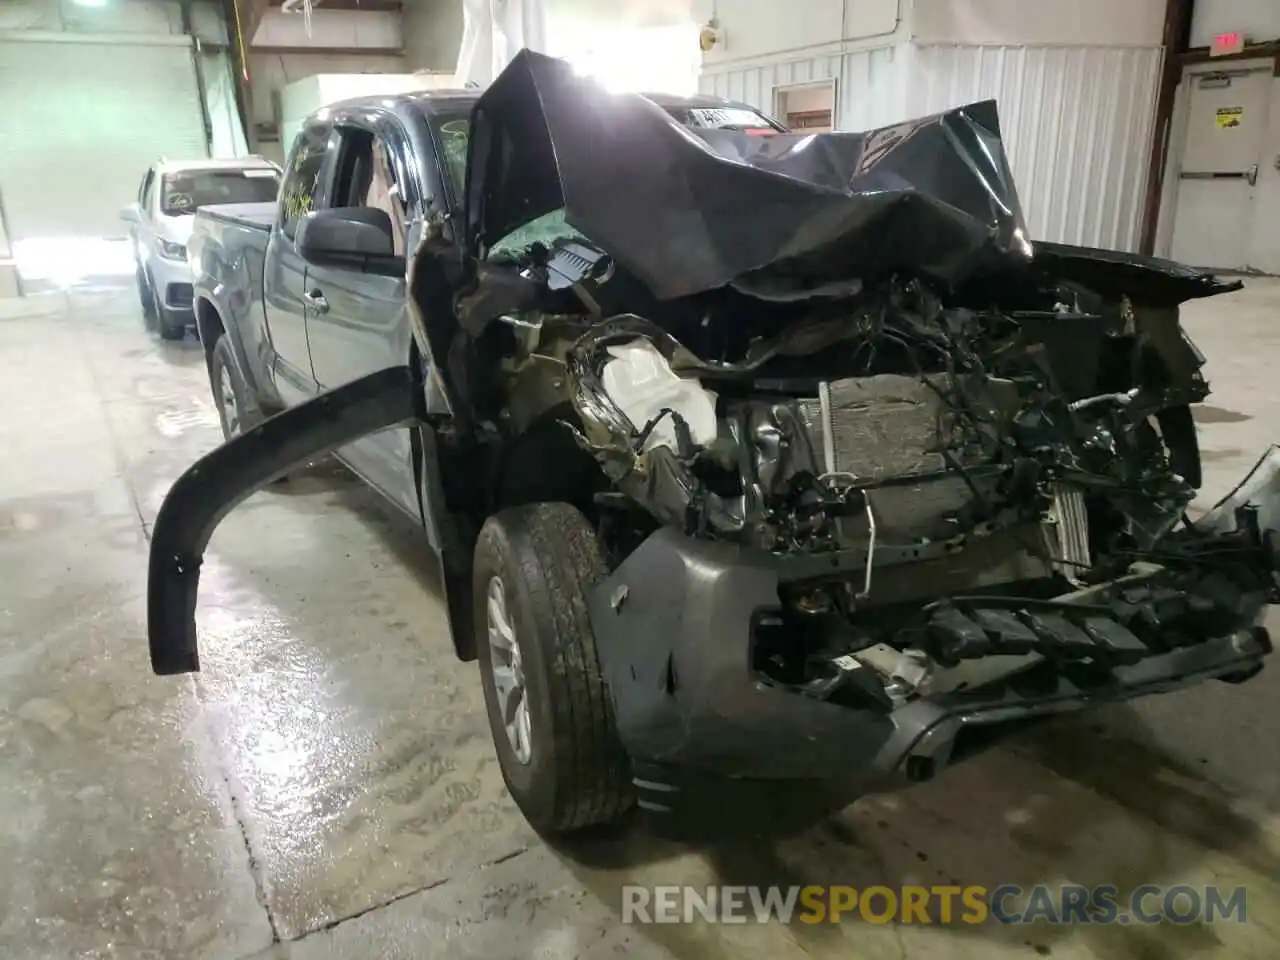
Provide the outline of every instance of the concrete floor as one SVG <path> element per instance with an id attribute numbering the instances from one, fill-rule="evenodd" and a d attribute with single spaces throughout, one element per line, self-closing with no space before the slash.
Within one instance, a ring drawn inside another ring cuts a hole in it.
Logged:
<path id="1" fill-rule="evenodd" d="M 0 451 L 0 953 L 4 959 L 89 957 L 302 960 L 367 957 L 602 958 L 838 957 L 847 958 L 1275 958 L 1280 943 L 1280 664 L 1240 689 L 1219 684 L 1059 723 L 903 794 L 865 799 L 799 839 L 697 850 L 636 835 L 578 850 L 579 863 L 555 854 L 534 837 L 506 798 L 487 736 L 476 669 L 453 661 L 422 543 L 341 469 L 322 466 L 241 506 L 221 525 L 206 559 L 200 614 L 205 670 L 194 679 L 151 677 L 146 656 L 144 595 L 148 528 L 172 479 L 220 439 L 198 344 L 165 345 L 145 335 L 131 290 L 0 303 Z M 844 926 L 621 926 L 619 886 L 626 883 L 950 883 L 1216 883 L 1249 887 L 1249 922 L 1243 925 L 1077 928 Z M 1224 492 L 1271 440 L 1280 418 L 1280 282 L 1258 281 L 1238 296 L 1190 306 L 1189 330 L 1208 355 L 1215 393 L 1202 412 L 1210 497 Z"/>

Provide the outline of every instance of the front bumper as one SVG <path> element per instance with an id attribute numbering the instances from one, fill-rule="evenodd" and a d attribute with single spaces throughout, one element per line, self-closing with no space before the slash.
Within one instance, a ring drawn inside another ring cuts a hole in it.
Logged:
<path id="1" fill-rule="evenodd" d="M 633 758 L 733 777 L 772 779 L 876 779 L 902 774 L 924 779 L 949 762 L 963 733 L 1012 721 L 1172 690 L 1214 677 L 1245 676 L 1258 667 L 1271 647 L 1265 632 L 1246 623 L 1230 634 L 1112 668 L 1105 683 L 1084 686 L 1059 673 L 1029 692 L 996 681 L 1028 670 L 1028 656 L 1001 655 L 985 658 L 983 683 L 933 698 L 923 698 L 888 711 L 841 706 L 770 685 L 751 669 L 749 646 L 753 619 L 759 608 L 775 604 L 786 563 L 771 556 L 689 538 L 665 528 L 650 538 L 591 594 L 591 614 L 600 657 L 613 698 L 619 733 Z"/>
<path id="2" fill-rule="evenodd" d="M 169 260 L 153 254 L 147 260 L 147 271 L 152 285 L 161 304 L 175 314 L 192 313 L 192 294 L 193 288 L 191 268 L 186 261 Z"/>
<path id="3" fill-rule="evenodd" d="M 1089 615 L 1093 652 L 1063 648 L 1061 660 L 1041 636 L 1039 652 L 981 654 L 954 665 L 965 674 L 965 683 L 903 702 L 868 696 L 862 708 L 828 702 L 772 682 L 753 667 L 752 634 L 759 612 L 779 606 L 779 586 L 815 575 L 815 557 L 796 559 L 688 537 L 667 527 L 652 535 L 591 593 L 590 611 L 600 659 L 613 699 L 618 731 L 624 745 L 643 772 L 635 778 L 642 802 L 659 809 L 683 773 L 753 780 L 839 780 L 866 786 L 899 778 L 927 779 L 949 764 L 997 740 L 1000 733 L 1039 717 L 1175 690 L 1214 678 L 1238 682 L 1256 673 L 1271 650 L 1270 636 L 1258 623 L 1268 592 L 1227 596 L 1213 632 L 1182 634 L 1167 647 L 1117 647 L 1116 639 L 1136 644 L 1136 637 L 1103 612 Z M 1280 452 L 1273 448 L 1248 477 L 1249 484 L 1199 524 L 1209 533 L 1228 533 L 1237 508 L 1248 505 L 1267 553 L 1280 535 Z"/>

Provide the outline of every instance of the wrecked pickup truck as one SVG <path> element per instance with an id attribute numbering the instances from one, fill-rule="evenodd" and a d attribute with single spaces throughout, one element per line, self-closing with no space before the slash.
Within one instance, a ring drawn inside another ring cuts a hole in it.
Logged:
<path id="1" fill-rule="evenodd" d="M 1270 452 L 1232 495 L 1195 522 L 1186 515 L 1202 475 L 1191 406 L 1207 396 L 1202 357 L 1179 326 L 1178 304 L 1237 288 L 1171 262 L 1031 241 L 1019 205 L 991 101 L 871 132 L 775 136 L 683 126 L 643 96 L 608 94 L 560 62 L 524 51 L 475 103 L 461 129 L 466 155 L 411 231 L 408 257 L 398 256 L 385 215 L 341 207 L 302 214 L 295 237 L 303 267 L 407 278 L 410 359 L 339 384 L 242 430 L 177 480 L 156 519 L 151 550 L 148 634 L 156 673 L 198 670 L 195 610 L 200 558 L 215 524 L 236 502 L 307 460 L 395 427 L 410 437 L 413 499 L 440 557 L 454 642 L 462 659 L 478 658 L 497 752 L 510 792 L 535 828 L 556 834 L 618 819 L 635 805 L 657 814 L 678 811 L 692 781 L 802 782 L 854 792 L 931 777 L 1012 726 L 1049 714 L 1258 673 L 1272 645 L 1260 617 L 1276 599 L 1280 455 Z M 429 118 L 417 150 L 448 150 Z"/>

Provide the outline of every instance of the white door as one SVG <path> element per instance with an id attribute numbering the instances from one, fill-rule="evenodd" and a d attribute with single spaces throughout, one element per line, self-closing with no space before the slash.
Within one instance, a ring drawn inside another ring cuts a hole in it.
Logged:
<path id="1" fill-rule="evenodd" d="M 1273 81 L 1269 124 L 1264 139 L 1256 199 L 1249 264 L 1251 268 L 1273 275 L 1280 275 L 1280 76 Z"/>
<path id="2" fill-rule="evenodd" d="M 154 41 L 58 42 L 0 39 L 0 192 L 11 243 L 69 238 L 124 237 L 127 230 L 118 213 L 136 199 L 142 176 L 162 155 L 174 160 L 206 157 L 208 152 L 191 48 L 187 42 L 171 43 L 167 37 Z"/>
<path id="3" fill-rule="evenodd" d="M 1185 75 L 1190 85 L 1186 135 L 1180 164 L 1171 251 L 1172 259 L 1197 266 L 1225 269 L 1248 269 L 1256 196 L 1264 139 L 1269 123 L 1268 111 L 1273 72 L 1270 66 L 1264 69 Z"/>

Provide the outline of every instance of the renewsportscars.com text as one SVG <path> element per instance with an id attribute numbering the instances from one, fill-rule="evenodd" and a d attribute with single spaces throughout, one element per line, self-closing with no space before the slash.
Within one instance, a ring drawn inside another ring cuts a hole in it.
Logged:
<path id="1" fill-rule="evenodd" d="M 1065 884 L 1024 888 L 1010 884 L 995 887 L 950 885 L 889 887 L 815 886 L 769 887 L 747 886 L 623 886 L 621 912 L 624 924 L 717 923 L 838 923 L 847 918 L 872 923 L 929 924 L 1132 924 L 1247 922 L 1246 888 L 1142 885 L 1126 892 L 1108 884 L 1093 887 Z"/>

